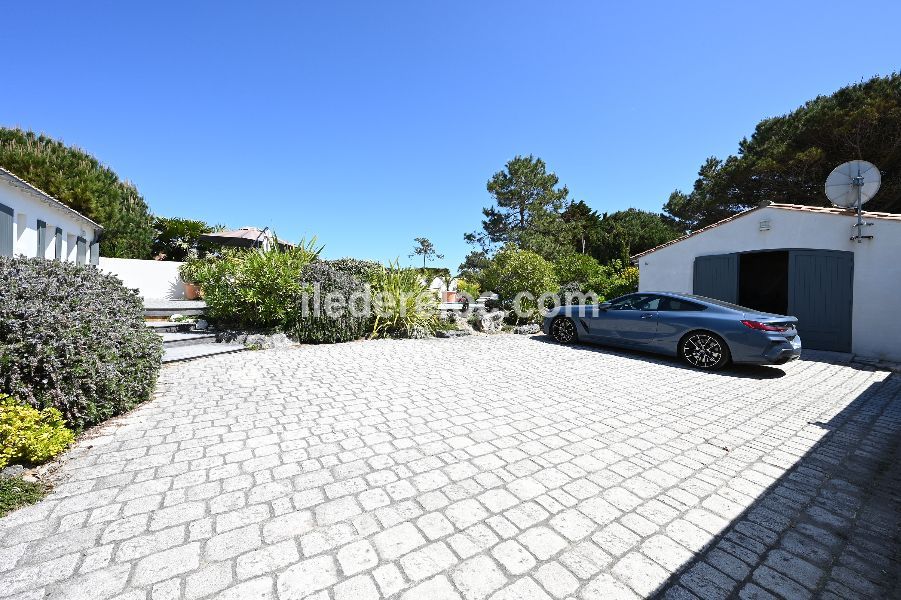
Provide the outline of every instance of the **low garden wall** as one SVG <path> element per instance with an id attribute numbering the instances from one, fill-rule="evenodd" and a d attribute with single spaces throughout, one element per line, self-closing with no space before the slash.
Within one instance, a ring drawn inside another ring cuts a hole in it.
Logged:
<path id="1" fill-rule="evenodd" d="M 182 262 L 110 258 L 100 257 L 99 264 L 99 270 L 114 275 L 121 279 L 126 287 L 138 289 L 140 295 L 145 299 L 161 299 L 178 300 L 185 299 L 183 282 L 178 271 Z"/>

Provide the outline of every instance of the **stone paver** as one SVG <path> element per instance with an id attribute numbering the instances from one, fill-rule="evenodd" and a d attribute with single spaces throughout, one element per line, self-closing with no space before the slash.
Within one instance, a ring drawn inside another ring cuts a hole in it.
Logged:
<path id="1" fill-rule="evenodd" d="M 164 367 L 154 400 L 84 436 L 62 461 L 55 490 L 41 502 L 0 519 L 0 598 L 255 598 L 487 600 L 536 598 L 587 599 L 663 596 L 670 598 L 877 598 L 898 595 L 901 468 L 901 379 L 888 373 L 806 360 L 777 368 L 740 368 L 712 374 L 686 369 L 675 361 L 588 347 L 563 347 L 534 338 L 507 335 L 443 340 L 380 341 L 303 347 L 220 356 Z"/>

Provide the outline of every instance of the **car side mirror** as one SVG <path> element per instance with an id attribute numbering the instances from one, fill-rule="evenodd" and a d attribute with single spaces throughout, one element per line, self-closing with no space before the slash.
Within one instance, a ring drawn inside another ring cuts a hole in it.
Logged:
<path id="1" fill-rule="evenodd" d="M 609 309 L 610 305 L 610 303 L 609 302 L 605 302 L 600 304 L 599 304 L 597 308 L 601 311 L 605 312 Z"/>

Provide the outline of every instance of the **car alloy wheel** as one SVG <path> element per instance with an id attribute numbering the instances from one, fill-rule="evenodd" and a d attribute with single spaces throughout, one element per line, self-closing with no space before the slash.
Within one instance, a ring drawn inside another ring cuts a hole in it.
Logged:
<path id="1" fill-rule="evenodd" d="M 705 369 L 715 369 L 723 366 L 729 361 L 729 353 L 723 341 L 717 336 L 699 332 L 690 335 L 682 343 L 682 355 L 688 363 L 695 367 Z"/>
<path id="2" fill-rule="evenodd" d="M 575 325 L 571 319 L 564 317 L 559 317 L 552 322 L 551 329 L 551 334 L 555 341 L 564 344 L 568 344 L 574 342 L 576 339 L 576 330 Z"/>

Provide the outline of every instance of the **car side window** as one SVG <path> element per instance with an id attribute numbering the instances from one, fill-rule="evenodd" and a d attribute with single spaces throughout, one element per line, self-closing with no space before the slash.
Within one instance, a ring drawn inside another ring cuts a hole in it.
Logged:
<path id="1" fill-rule="evenodd" d="M 635 309 L 645 311 L 658 311 L 662 298 L 659 296 L 650 295 L 641 297 L 634 305 Z"/>
<path id="2" fill-rule="evenodd" d="M 663 298 L 659 310 L 664 311 L 678 312 L 701 311 L 706 308 L 702 305 L 675 298 Z"/>
<path id="3" fill-rule="evenodd" d="M 610 310 L 635 310 L 634 303 L 641 298 L 639 296 L 633 295 L 628 295 L 611 301 L 607 307 Z"/>

